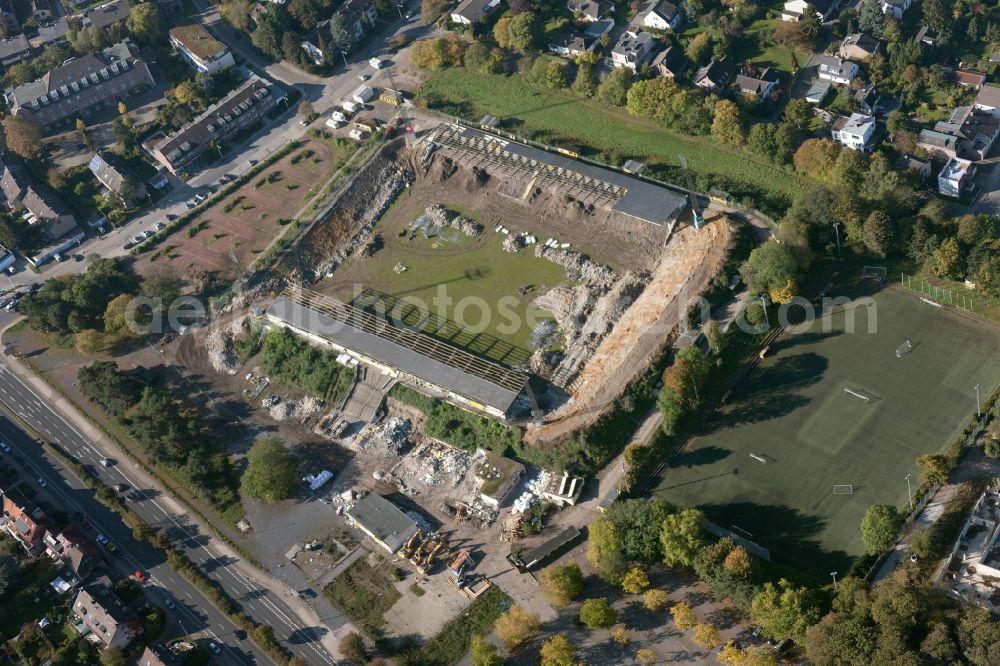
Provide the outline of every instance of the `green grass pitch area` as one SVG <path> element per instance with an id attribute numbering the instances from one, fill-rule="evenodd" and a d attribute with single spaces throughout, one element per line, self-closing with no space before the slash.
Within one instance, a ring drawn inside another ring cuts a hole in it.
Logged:
<path id="1" fill-rule="evenodd" d="M 773 559 L 824 579 L 834 570 L 846 574 L 854 557 L 863 554 L 859 525 L 868 506 L 879 503 L 907 506 L 906 474 L 914 472 L 914 490 L 920 481 L 915 458 L 924 453 L 943 452 L 974 415 L 977 383 L 985 400 L 1000 379 L 1000 330 L 927 303 L 897 288 L 874 293 L 877 333 L 868 333 L 869 308 L 837 309 L 825 322 L 819 317 L 803 332 L 783 334 L 771 347 L 765 360 L 734 389 L 728 401 L 662 475 L 653 494 L 681 506 L 700 506 L 711 521 L 725 528 L 747 530 L 756 542 L 770 550 Z M 853 495 L 833 494 L 833 484 L 853 484 Z M 913 350 L 898 359 L 895 350 L 909 338 Z M 851 310 L 855 312 L 853 333 L 844 332 Z M 845 388 L 870 398 L 867 402 L 845 392 Z M 751 453 L 769 461 L 762 465 Z"/>

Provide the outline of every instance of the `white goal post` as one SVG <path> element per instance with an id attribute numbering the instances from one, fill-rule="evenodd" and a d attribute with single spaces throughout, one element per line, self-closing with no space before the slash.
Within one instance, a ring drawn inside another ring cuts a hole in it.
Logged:
<path id="1" fill-rule="evenodd" d="M 912 344 L 910 340 L 905 340 L 895 351 L 897 358 L 901 358 L 905 354 L 910 352 L 913 348 Z"/>
<path id="2" fill-rule="evenodd" d="M 748 455 L 756 461 L 766 465 L 768 461 L 766 457 L 756 454 L 752 452 L 748 452 Z"/>
<path id="3" fill-rule="evenodd" d="M 838 495 L 853 495 L 853 485 L 849 484 L 833 484 L 833 494 Z"/>
<path id="4" fill-rule="evenodd" d="M 871 401 L 870 397 L 864 395 L 846 387 L 842 390 L 846 393 L 852 396 L 862 400 L 867 403 Z"/>
<path id="5" fill-rule="evenodd" d="M 862 276 L 865 278 L 873 278 L 885 281 L 887 275 L 887 268 L 879 266 L 864 266 Z"/>

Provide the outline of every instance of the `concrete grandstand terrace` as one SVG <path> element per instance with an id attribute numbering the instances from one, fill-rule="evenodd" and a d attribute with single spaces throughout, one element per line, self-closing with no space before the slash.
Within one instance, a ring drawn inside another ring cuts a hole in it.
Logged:
<path id="1" fill-rule="evenodd" d="M 225 279 L 234 277 L 247 268 L 281 233 L 309 200 L 306 195 L 311 190 L 317 190 L 337 167 L 349 157 L 352 146 L 342 147 L 327 141 L 311 140 L 278 161 L 255 178 L 164 240 L 152 250 L 137 257 L 136 270 L 141 273 L 166 264 L 182 275 L 195 276 L 204 270 Z M 227 212 L 226 208 L 235 202 L 234 206 Z"/>
<path id="2" fill-rule="evenodd" d="M 275 325 L 288 326 L 300 334 L 312 340 L 358 356 L 367 363 L 412 384 L 445 393 L 451 401 L 465 408 L 503 418 L 518 399 L 527 382 L 526 376 L 485 360 L 424 334 L 399 328 L 382 319 L 314 291 L 299 287 L 288 287 L 267 309 L 266 316 Z"/>
<path id="3" fill-rule="evenodd" d="M 907 473 L 920 477 L 914 460 L 921 454 L 943 452 L 974 415 L 977 383 L 988 396 L 1000 375 L 1000 333 L 995 326 L 926 304 L 902 289 L 890 288 L 872 293 L 873 286 L 836 284 L 831 293 L 873 297 L 877 311 L 877 333 L 868 333 L 869 318 L 876 310 L 863 306 L 836 311 L 825 324 L 820 317 L 804 332 L 786 333 L 771 345 L 767 358 L 733 390 L 720 412 L 712 417 L 683 452 L 672 460 L 653 495 L 681 505 L 702 507 L 709 519 L 768 548 L 773 559 L 828 581 L 829 571 L 848 572 L 852 561 L 863 552 L 859 524 L 871 504 L 907 505 Z M 853 484 L 853 494 L 833 494 L 834 484 Z M 913 351 L 897 358 L 895 351 L 906 340 L 912 341 Z M 853 315 L 854 333 L 847 332 L 848 315 Z M 845 388 L 870 398 L 867 402 L 846 392 Z"/>

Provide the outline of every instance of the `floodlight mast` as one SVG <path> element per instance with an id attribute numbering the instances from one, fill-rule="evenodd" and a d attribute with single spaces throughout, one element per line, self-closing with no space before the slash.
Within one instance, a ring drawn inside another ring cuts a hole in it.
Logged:
<path id="1" fill-rule="evenodd" d="M 696 229 L 700 229 L 703 223 L 703 218 L 699 209 L 696 196 L 693 187 L 687 163 L 686 158 L 683 154 L 678 154 L 678 160 L 684 170 L 690 203 L 692 210 L 693 221 Z"/>

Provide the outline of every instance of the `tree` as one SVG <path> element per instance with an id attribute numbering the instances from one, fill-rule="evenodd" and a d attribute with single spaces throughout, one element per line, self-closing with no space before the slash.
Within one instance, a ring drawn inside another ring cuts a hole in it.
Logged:
<path id="1" fill-rule="evenodd" d="M 578 564 L 574 560 L 562 565 L 552 565 L 543 570 L 539 576 L 539 582 L 546 596 L 552 605 L 558 607 L 565 606 L 582 593 L 584 586 L 584 580 L 582 572 Z"/>
<path id="2" fill-rule="evenodd" d="M 37 154 L 41 147 L 41 130 L 39 125 L 19 115 L 10 115 L 4 121 L 5 137 L 7 148 L 23 158 L 30 158 Z"/>
<path id="3" fill-rule="evenodd" d="M 589 528 L 588 549 L 588 560 L 597 574 L 601 579 L 613 584 L 619 583 L 625 573 L 626 563 L 622 553 L 622 541 L 618 530 L 614 523 L 605 516 L 600 516 L 591 523 Z"/>
<path id="4" fill-rule="evenodd" d="M 752 572 L 753 564 L 751 556 L 743 546 L 736 546 L 726 557 L 723 563 L 724 568 L 736 579 L 746 581 L 750 579 Z"/>
<path id="5" fill-rule="evenodd" d="M 647 590 L 644 594 L 643 604 L 646 609 L 652 612 L 658 612 L 663 610 L 669 602 L 669 595 L 663 590 L 656 588 Z"/>
<path id="6" fill-rule="evenodd" d="M 1000 458 L 1000 442 L 996 439 L 988 439 L 984 445 L 984 453 L 988 458 L 995 459 Z"/>
<path id="7" fill-rule="evenodd" d="M 470 648 L 472 666 L 503 666 L 504 660 L 498 653 L 497 646 L 478 635 L 473 636 Z"/>
<path id="8" fill-rule="evenodd" d="M 622 556 L 626 559 L 652 565 L 659 561 L 662 555 L 660 536 L 663 520 L 673 511 L 673 507 L 661 500 L 628 499 L 616 502 L 605 512 L 605 517 L 614 524 L 620 539 L 620 548 Z"/>
<path id="9" fill-rule="evenodd" d="M 934 551 L 933 537 L 930 528 L 922 528 L 914 531 L 909 538 L 909 545 L 911 552 L 920 558 L 930 557 Z"/>
<path id="10" fill-rule="evenodd" d="M 522 52 L 530 49 L 534 44 L 538 36 L 538 22 L 534 13 L 526 12 L 499 19 L 494 27 L 493 36 L 500 47 Z"/>
<path id="11" fill-rule="evenodd" d="M 540 651 L 540 666 L 574 666 L 575 660 L 575 650 L 572 644 L 565 634 L 557 634 L 544 642 Z"/>
<path id="12" fill-rule="evenodd" d="M 101 651 L 100 658 L 100 662 L 101 666 L 125 666 L 127 663 L 126 653 L 120 648 L 116 646 L 108 646 Z"/>
<path id="13" fill-rule="evenodd" d="M 677 84 L 671 78 L 660 77 L 639 81 L 628 89 L 626 107 L 631 115 L 658 121 L 665 124 L 669 115 L 671 115 L 671 101 L 678 91 Z"/>
<path id="14" fill-rule="evenodd" d="M 697 644 L 707 649 L 712 649 L 721 642 L 721 636 L 718 628 L 709 623 L 700 623 L 695 626 L 692 640 Z"/>
<path id="15" fill-rule="evenodd" d="M 820 616 L 817 602 L 811 592 L 805 587 L 796 588 L 789 580 L 781 579 L 777 585 L 769 582 L 753 597 L 751 604 L 751 619 L 761 626 L 763 635 L 773 640 L 781 640 L 785 638 L 792 638 L 799 642 L 803 640 L 808 627 L 818 621 Z"/>
<path id="16" fill-rule="evenodd" d="M 881 37 L 882 35 L 885 18 L 879 0 L 862 0 L 859 7 L 858 26 L 860 31 Z"/>
<path id="17" fill-rule="evenodd" d="M 143 3 L 132 6 L 126 22 L 126 26 L 130 33 L 139 41 L 147 45 L 155 46 L 165 41 L 166 33 L 158 10 L 155 4 L 149 3 Z"/>
<path id="18" fill-rule="evenodd" d="M 796 170 L 818 180 L 826 180 L 831 172 L 841 149 L 838 144 L 828 139 L 812 138 L 803 142 L 793 156 L 793 163 Z"/>
<path id="19" fill-rule="evenodd" d="M 712 319 L 704 326 L 704 332 L 710 351 L 716 356 L 720 356 L 723 348 L 724 338 L 719 321 Z"/>
<path id="20" fill-rule="evenodd" d="M 633 76 L 632 72 L 627 68 L 615 68 L 603 81 L 598 87 L 597 96 L 598 100 L 606 104 L 617 106 L 626 106 L 628 99 L 627 95 L 632 84 Z"/>
<path id="21" fill-rule="evenodd" d="M 632 567 L 625 575 L 622 580 L 622 587 L 625 592 L 632 594 L 639 594 L 651 584 L 644 569 L 640 567 Z"/>
<path id="22" fill-rule="evenodd" d="M 719 652 L 719 661 L 728 666 L 777 666 L 778 662 L 777 657 L 772 648 L 768 646 L 752 646 L 742 650 L 736 643 L 730 642 Z"/>
<path id="23" fill-rule="evenodd" d="M 676 627 L 682 631 L 692 628 L 698 624 L 698 619 L 689 603 L 682 601 L 671 607 L 670 612 Z"/>
<path id="24" fill-rule="evenodd" d="M 899 530 L 902 525 L 903 518 L 894 506 L 877 504 L 868 508 L 861 524 L 862 539 L 867 551 L 872 554 L 880 554 L 892 548 L 895 543 Z"/>
<path id="25" fill-rule="evenodd" d="M 815 48 L 819 37 L 822 26 L 819 15 L 815 7 L 811 4 L 807 4 L 804 9 L 803 14 L 798 23 L 801 27 L 804 43 L 803 45 L 810 49 Z"/>
<path id="26" fill-rule="evenodd" d="M 707 60 L 712 48 L 712 38 L 710 32 L 706 31 L 698 34 L 690 40 L 685 50 L 686 56 L 696 65 L 704 64 Z"/>
<path id="27" fill-rule="evenodd" d="M 571 88 L 576 93 L 584 97 L 593 97 L 596 93 L 598 89 L 598 81 L 594 65 L 580 63 L 577 67 L 577 73 Z"/>
<path id="28" fill-rule="evenodd" d="M 949 470 L 948 460 L 943 454 L 926 454 L 918 457 L 916 463 L 923 471 L 924 478 L 928 483 L 936 485 L 942 485 L 946 484 L 948 480 Z"/>
<path id="29" fill-rule="evenodd" d="M 13 581 L 17 579 L 18 569 L 18 564 L 16 559 L 10 554 L 2 554 L 0 557 L 0 595 L 3 595 Z"/>
<path id="30" fill-rule="evenodd" d="M 618 614 L 611 606 L 608 600 L 602 597 L 585 600 L 581 607 L 579 618 L 581 622 L 592 629 L 604 629 L 609 628 L 618 622 Z"/>
<path id="31" fill-rule="evenodd" d="M 875 210 L 866 219 L 863 226 L 864 242 L 865 247 L 874 255 L 879 258 L 885 258 L 892 248 L 895 236 L 895 231 L 892 220 L 884 211 Z"/>
<path id="32" fill-rule="evenodd" d="M 659 660 L 659 655 L 653 650 L 649 648 L 644 648 L 637 651 L 635 655 L 635 661 L 641 666 L 652 666 Z"/>
<path id="33" fill-rule="evenodd" d="M 540 620 L 537 614 L 530 613 L 520 606 L 512 606 L 498 618 L 495 624 L 495 630 L 498 637 L 503 643 L 505 648 L 508 652 L 513 652 L 540 633 Z"/>
<path id="34" fill-rule="evenodd" d="M 339 651 L 343 654 L 346 659 L 356 664 L 365 664 L 368 660 L 368 652 L 363 639 L 357 632 L 349 632 L 340 639 L 338 646 Z"/>
<path id="35" fill-rule="evenodd" d="M 249 462 L 241 480 L 241 490 L 246 497 L 267 503 L 273 503 L 290 497 L 300 482 L 299 465 L 294 455 L 279 440 L 271 438 L 261 438 L 254 443 L 247 455 Z"/>
<path id="36" fill-rule="evenodd" d="M 546 65 L 544 79 L 544 86 L 551 89 L 560 89 L 565 88 L 567 84 L 566 67 L 563 63 L 557 60 L 550 60 Z"/>
<path id="37" fill-rule="evenodd" d="M 715 104 L 711 134 L 720 141 L 734 145 L 742 145 L 746 139 L 741 112 L 734 102 L 727 100 L 721 100 Z"/>
<path id="38" fill-rule="evenodd" d="M 777 153 L 777 145 L 775 137 L 777 129 L 775 125 L 765 122 L 761 122 L 752 125 L 748 134 L 747 139 L 748 148 L 754 153 L 769 158 L 774 158 Z M 782 24 L 790 24 L 793 22 L 783 22 Z"/>
<path id="39" fill-rule="evenodd" d="M 619 646 L 623 648 L 628 646 L 631 641 L 631 635 L 626 625 L 622 624 L 616 627 L 611 633 L 611 639 Z"/>
<path id="40" fill-rule="evenodd" d="M 781 302 L 775 296 L 784 290 L 790 282 L 794 283 L 799 268 L 798 261 L 787 246 L 773 241 L 769 241 L 754 249 L 747 260 L 740 269 L 740 273 L 749 288 L 751 295 L 758 295 L 764 293 L 770 293 L 772 301 Z"/>
<path id="41" fill-rule="evenodd" d="M 660 537 L 664 563 L 668 566 L 689 566 L 692 562 L 695 554 L 704 544 L 704 535 L 702 524 L 704 517 L 699 509 L 688 508 L 666 517 L 663 522 Z"/>
<path id="42" fill-rule="evenodd" d="M 112 122 L 112 134 L 116 141 L 116 149 L 119 154 L 126 157 L 132 156 L 136 154 L 138 150 L 139 144 L 138 138 L 134 129 L 126 120 L 127 116 L 114 118 Z"/>
<path id="43" fill-rule="evenodd" d="M 147 298 L 159 300 L 162 308 L 167 308 L 179 297 L 183 282 L 181 278 L 170 268 L 161 268 L 149 272 L 143 279 L 140 289 L 140 293 Z"/>

